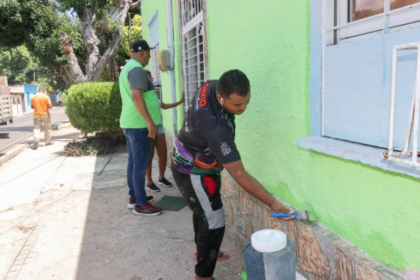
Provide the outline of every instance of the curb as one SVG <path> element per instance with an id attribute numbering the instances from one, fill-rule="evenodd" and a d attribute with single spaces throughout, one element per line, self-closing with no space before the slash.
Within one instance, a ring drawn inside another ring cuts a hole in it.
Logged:
<path id="1" fill-rule="evenodd" d="M 14 157 L 16 156 L 22 151 L 26 148 L 27 148 L 29 144 L 28 143 L 24 143 L 19 145 L 10 151 L 5 154 L 5 155 L 0 157 L 0 166 L 1 166 L 10 160 Z"/>
<path id="2" fill-rule="evenodd" d="M 65 122 L 63 123 L 58 123 L 51 126 L 52 130 L 59 130 L 63 128 L 67 128 L 72 126 L 70 122 Z"/>

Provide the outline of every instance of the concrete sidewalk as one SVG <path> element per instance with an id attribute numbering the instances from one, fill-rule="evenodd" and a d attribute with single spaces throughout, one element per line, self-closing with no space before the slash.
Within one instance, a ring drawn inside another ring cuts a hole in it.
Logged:
<path id="1" fill-rule="evenodd" d="M 74 138 L 80 136 L 80 132 L 70 126 L 53 132 L 54 146 L 40 146 L 37 151 L 27 148 L 0 168 L 0 279 L 140 279 L 144 280 L 167 279 L 194 279 L 194 270 L 195 260 L 192 255 L 195 249 L 192 226 L 192 212 L 186 207 L 178 212 L 166 212 L 156 217 L 136 217 L 126 208 L 127 200 L 126 170 L 127 155 L 122 146 L 115 154 L 94 157 L 68 158 L 64 156 L 64 146 Z M 235 247 L 234 242 L 226 236 L 222 249 L 230 253 L 231 257 L 225 261 L 218 262 L 214 278 L 219 279 L 240 279 L 239 275 L 244 265 L 241 248 Z M 162 189 L 161 193 L 151 193 L 155 198 L 155 202 L 165 195 L 181 196 L 176 186 Z M 166 177 L 169 181 L 175 182 L 167 169 Z M 157 165 L 155 159 L 153 173 L 157 175 Z"/>

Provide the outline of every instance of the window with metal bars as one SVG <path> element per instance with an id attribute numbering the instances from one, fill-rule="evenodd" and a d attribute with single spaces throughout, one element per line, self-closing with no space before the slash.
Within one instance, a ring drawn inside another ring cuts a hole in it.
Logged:
<path id="1" fill-rule="evenodd" d="M 161 99 L 161 75 L 158 63 L 157 55 L 159 51 L 159 45 L 156 45 L 154 49 L 151 49 L 150 53 L 151 57 L 150 61 L 151 67 L 151 72 L 153 80 L 153 84 L 155 85 L 155 90 L 158 95 L 159 99 Z"/>
<path id="2" fill-rule="evenodd" d="M 190 22 L 203 11 L 203 5 L 202 0 L 183 0 L 182 2 L 181 0 L 182 25 L 184 26 L 188 24 Z"/>
<path id="3" fill-rule="evenodd" d="M 182 32 L 182 42 L 183 64 L 183 78 L 185 95 L 187 99 L 191 99 L 197 89 L 207 79 L 206 75 L 205 50 L 204 44 L 205 44 L 204 36 L 203 15 L 203 4 L 201 0 L 183 0 L 181 4 Z M 189 103 L 187 101 L 186 106 L 187 107 Z"/>

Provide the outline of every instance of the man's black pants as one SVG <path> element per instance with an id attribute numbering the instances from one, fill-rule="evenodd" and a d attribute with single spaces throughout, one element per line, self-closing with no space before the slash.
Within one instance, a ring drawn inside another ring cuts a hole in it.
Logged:
<path id="1" fill-rule="evenodd" d="M 224 211 L 220 193 L 221 181 L 220 175 L 201 175 L 180 173 L 172 162 L 172 171 L 175 182 L 183 195 L 189 208 L 193 211 L 193 224 L 195 236 L 195 241 L 197 248 L 197 263 L 195 267 L 195 272 L 198 277 L 211 277 L 214 271 L 220 247 L 223 239 L 225 228 L 225 222 Z"/>

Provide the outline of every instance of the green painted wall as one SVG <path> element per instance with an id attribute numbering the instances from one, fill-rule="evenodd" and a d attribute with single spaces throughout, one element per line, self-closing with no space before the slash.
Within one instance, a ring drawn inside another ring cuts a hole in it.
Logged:
<path id="1" fill-rule="evenodd" d="M 160 50 L 168 49 L 167 32 L 166 7 L 166 0 L 143 0 L 142 5 L 143 36 L 144 39 L 149 41 L 150 38 L 149 29 L 147 25 L 154 11 L 157 11 L 158 15 L 159 35 L 159 44 Z M 176 101 L 181 99 L 182 92 L 181 65 L 180 61 L 181 53 L 179 39 L 179 34 L 177 8 L 174 0 L 173 6 L 173 10 L 175 50 L 174 49 L 175 57 L 175 73 L 176 95 Z M 162 88 L 162 98 L 164 103 L 171 103 L 171 93 L 170 74 L 161 72 Z M 173 131 L 172 118 L 172 109 L 162 110 L 164 128 L 169 131 Z M 183 105 L 181 105 L 177 107 L 176 106 L 178 123 L 178 129 L 181 128 L 183 115 Z M 145 68 L 150 69 L 150 65 Z"/>
<path id="2" fill-rule="evenodd" d="M 301 209 L 313 210 L 317 215 L 320 222 L 365 251 L 377 260 L 399 270 L 420 270 L 420 217 L 419 213 L 420 189 L 419 180 L 333 157 L 298 148 L 296 139 L 310 135 L 309 95 L 310 45 L 309 39 L 310 27 L 310 8 L 308 0 L 282 1 L 262 1 L 224 0 L 208 0 L 208 19 L 209 77 L 216 80 L 224 71 L 235 68 L 240 69 L 246 73 L 251 82 L 252 96 L 250 105 L 245 113 L 237 118 L 237 143 L 246 168 L 252 174 L 272 193 Z M 160 10 L 166 8 L 163 0 L 144 0 L 143 5 L 144 23 L 156 7 Z M 161 41 L 166 43 L 166 32 L 161 28 L 166 20 L 162 15 L 159 19 Z M 180 89 L 180 65 L 178 56 L 177 85 Z M 169 114 L 165 114 L 165 127 L 170 128 Z M 164 79 L 165 89 L 168 80 Z"/>

